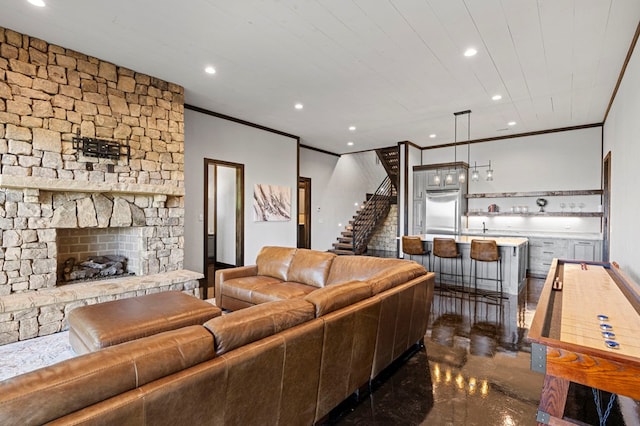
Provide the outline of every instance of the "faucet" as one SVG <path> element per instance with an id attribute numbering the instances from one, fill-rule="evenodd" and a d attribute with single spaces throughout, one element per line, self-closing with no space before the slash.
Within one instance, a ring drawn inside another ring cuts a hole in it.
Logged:
<path id="1" fill-rule="evenodd" d="M 482 223 L 483 227 L 482 231 L 483 233 L 484 235 L 488 229 L 487 229 L 484 220 Z"/>

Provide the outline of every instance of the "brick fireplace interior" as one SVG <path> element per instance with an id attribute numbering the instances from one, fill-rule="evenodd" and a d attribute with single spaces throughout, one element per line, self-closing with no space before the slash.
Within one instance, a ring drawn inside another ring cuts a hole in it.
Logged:
<path id="1" fill-rule="evenodd" d="M 81 263 L 92 258 L 110 256 L 121 256 L 126 259 L 125 268 L 121 275 L 131 274 L 138 275 L 143 275 L 139 257 L 144 247 L 142 239 L 142 227 L 117 227 L 111 228 L 61 229 L 56 231 L 57 259 L 57 286 L 69 282 L 78 282 L 84 278 L 64 277 L 65 265 L 78 267 Z"/>

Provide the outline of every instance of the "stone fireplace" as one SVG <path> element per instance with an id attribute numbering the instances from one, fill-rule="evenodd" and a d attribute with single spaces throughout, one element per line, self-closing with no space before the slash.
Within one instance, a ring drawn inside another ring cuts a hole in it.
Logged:
<path id="1" fill-rule="evenodd" d="M 66 313 L 76 306 L 166 290 L 178 290 L 197 295 L 201 274 L 183 270 L 184 226 L 184 96 L 183 87 L 0 27 L 0 345 L 66 329 Z M 69 257 L 118 254 L 126 257 L 131 277 L 58 285 L 60 267 Z M 78 136 L 102 139 L 128 147 L 129 155 L 117 159 L 86 156 L 73 145 L 73 138 Z"/>

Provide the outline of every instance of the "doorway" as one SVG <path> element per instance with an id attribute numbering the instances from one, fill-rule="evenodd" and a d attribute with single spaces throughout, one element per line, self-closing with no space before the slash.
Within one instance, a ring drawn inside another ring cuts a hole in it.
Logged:
<path id="1" fill-rule="evenodd" d="M 206 288 L 204 298 L 211 298 L 215 296 L 215 270 L 244 265 L 244 165 L 235 163 L 205 158 L 204 163 L 205 170 L 204 201 L 204 232 L 206 236 L 204 244 L 204 265 Z"/>
<path id="2" fill-rule="evenodd" d="M 610 254 L 610 226 L 609 222 L 610 214 L 610 203 L 611 169 L 611 152 L 608 152 L 603 161 L 603 197 L 602 201 L 603 209 L 602 227 L 603 239 L 603 243 L 602 260 L 605 262 L 609 262 Z"/>
<path id="3" fill-rule="evenodd" d="M 299 248 L 304 248 L 311 249 L 311 178 L 299 177 L 298 180 L 298 223 L 297 246 Z"/>

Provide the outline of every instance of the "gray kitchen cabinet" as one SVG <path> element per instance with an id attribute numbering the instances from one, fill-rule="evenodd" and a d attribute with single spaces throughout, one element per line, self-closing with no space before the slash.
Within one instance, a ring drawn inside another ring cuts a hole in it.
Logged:
<path id="1" fill-rule="evenodd" d="M 569 253 L 570 259 L 590 261 L 602 261 L 601 248 L 602 244 L 601 241 L 587 240 L 571 240 L 569 244 Z"/>
<path id="2" fill-rule="evenodd" d="M 554 258 L 573 260 L 601 261 L 601 253 L 602 241 L 598 240 L 586 240 L 563 238 L 547 238 L 529 237 L 529 275 L 537 277 L 546 277 L 552 262 Z"/>
<path id="3" fill-rule="evenodd" d="M 419 171 L 414 171 L 413 176 L 413 214 L 411 231 L 413 235 L 421 234 L 425 233 L 425 212 L 424 210 L 425 206 L 426 192 L 427 170 L 421 170 Z"/>
<path id="4" fill-rule="evenodd" d="M 533 238 L 529 237 L 529 275 L 540 277 L 546 277 L 554 258 L 559 258 L 566 259 L 568 254 L 568 239 L 546 238 Z"/>
<path id="5" fill-rule="evenodd" d="M 412 233 L 413 235 L 424 234 L 425 232 L 425 222 L 424 224 L 425 216 L 424 210 L 425 206 L 425 202 L 424 199 L 420 200 L 421 199 L 414 199 L 413 204 L 413 222 Z"/>
<path id="6" fill-rule="evenodd" d="M 413 197 L 414 201 L 419 200 L 424 200 L 426 194 L 427 170 L 422 170 L 420 171 L 414 171 L 413 176 L 414 183 L 413 184 Z"/>
<path id="7" fill-rule="evenodd" d="M 462 168 L 449 169 L 451 170 L 446 169 L 428 170 L 426 176 L 426 188 L 429 190 L 458 189 L 462 186 L 467 184 L 465 183 L 460 183 L 458 179 L 458 174 L 464 170 L 466 174 L 466 169 Z M 451 183 L 446 183 L 446 176 L 449 172 L 453 175 L 453 179 Z M 440 178 L 438 182 L 437 176 Z"/>

